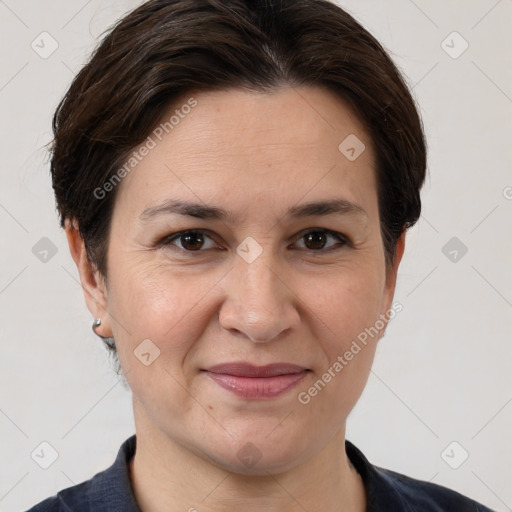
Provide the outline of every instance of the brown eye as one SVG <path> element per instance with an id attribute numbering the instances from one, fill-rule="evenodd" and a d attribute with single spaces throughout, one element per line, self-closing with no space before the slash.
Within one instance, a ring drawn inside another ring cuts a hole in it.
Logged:
<path id="1" fill-rule="evenodd" d="M 183 252 L 203 252 L 204 249 L 210 249 L 216 247 L 215 242 L 201 230 L 187 230 L 167 236 L 158 244 L 161 246 L 174 246 Z M 207 245 L 209 240 L 210 246 Z"/>
<path id="2" fill-rule="evenodd" d="M 193 251 L 198 250 L 203 246 L 204 240 L 202 233 L 198 232 L 187 232 L 180 235 L 179 239 L 184 249 Z"/>
<path id="3" fill-rule="evenodd" d="M 327 238 L 324 232 L 314 231 L 316 232 L 311 232 L 305 235 L 304 236 L 305 244 L 308 249 L 322 249 L 326 242 Z"/>
<path id="4" fill-rule="evenodd" d="M 219 248 L 211 237 L 202 230 L 187 230 L 170 235 L 164 238 L 159 244 L 161 246 L 173 246 L 184 252 L 192 253 L 193 252 L 199 253 L 206 249 Z M 339 249 L 344 246 L 349 244 L 348 240 L 340 233 L 324 229 L 312 229 L 302 235 L 299 239 L 298 243 L 303 241 L 304 245 L 303 249 L 309 251 L 321 253 Z M 329 243 L 329 239 L 333 240 L 338 243 Z M 210 244 L 208 247 L 208 239 Z"/>
<path id="5" fill-rule="evenodd" d="M 315 230 L 311 230 L 303 235 L 300 239 L 304 241 L 305 249 L 318 252 L 324 250 L 334 249 L 336 245 L 341 246 L 346 245 L 347 241 L 341 234 L 327 230 L 323 229 L 319 229 Z M 339 244 L 332 244 L 326 247 L 326 245 L 330 237 L 337 240 Z"/>

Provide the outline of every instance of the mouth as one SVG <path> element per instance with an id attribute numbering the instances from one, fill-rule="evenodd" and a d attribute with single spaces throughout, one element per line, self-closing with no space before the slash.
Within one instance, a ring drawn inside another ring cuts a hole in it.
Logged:
<path id="1" fill-rule="evenodd" d="M 257 366 L 243 362 L 237 362 L 217 365 L 204 370 L 207 376 L 221 387 L 244 399 L 259 399 L 272 398 L 282 394 L 298 384 L 311 370 L 294 364 L 284 363 L 276 363 L 263 366 Z"/>

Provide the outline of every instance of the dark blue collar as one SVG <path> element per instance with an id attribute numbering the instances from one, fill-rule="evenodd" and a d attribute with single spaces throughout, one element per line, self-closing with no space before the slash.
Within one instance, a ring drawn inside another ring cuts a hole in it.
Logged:
<path id="1" fill-rule="evenodd" d="M 418 480 L 372 465 L 358 448 L 346 440 L 345 445 L 348 457 L 364 482 L 367 504 L 366 512 L 442 512 L 446 511 L 469 512 L 492 512 L 491 510 L 456 492 L 435 484 Z M 121 445 L 114 463 L 107 469 L 97 474 L 89 480 L 61 491 L 55 496 L 46 500 L 27 512 L 90 512 L 141 512 L 136 502 L 130 480 L 129 463 L 136 451 L 136 436 L 132 435 Z"/>

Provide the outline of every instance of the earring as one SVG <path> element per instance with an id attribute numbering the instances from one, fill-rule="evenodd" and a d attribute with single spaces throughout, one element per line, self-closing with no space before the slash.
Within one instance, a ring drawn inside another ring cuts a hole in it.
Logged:
<path id="1" fill-rule="evenodd" d="M 113 337 L 104 337 L 97 333 L 95 329 L 101 325 L 101 319 L 97 318 L 93 320 L 92 327 L 93 332 L 103 340 L 110 348 L 115 349 L 115 341 Z"/>

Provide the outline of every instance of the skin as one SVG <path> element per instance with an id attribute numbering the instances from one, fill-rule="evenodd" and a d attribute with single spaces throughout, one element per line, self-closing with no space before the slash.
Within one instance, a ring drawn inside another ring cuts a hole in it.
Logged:
<path id="1" fill-rule="evenodd" d="M 375 155 L 369 135 L 352 110 L 344 102 L 322 88 L 309 86 L 259 93 L 237 90 L 194 93 L 198 104 L 120 183 L 109 238 L 106 281 L 89 261 L 77 230 L 69 222 L 66 229 L 70 250 L 78 268 L 90 313 L 103 321 L 98 334 L 115 337 L 121 364 L 132 391 L 138 449 L 129 470 L 136 499 L 144 512 L 169 510 L 228 511 L 365 510 L 364 485 L 344 453 L 345 424 L 367 381 L 380 335 L 375 337 L 307 404 L 299 403 L 297 394 L 310 388 L 351 345 L 358 335 L 391 309 L 398 266 L 404 250 L 404 235 L 399 239 L 393 267 L 386 267 L 380 228 L 375 173 Z M 296 363 L 311 370 L 299 385 L 272 399 L 247 401 L 218 386 L 200 369 L 230 361 L 249 361 L 257 365 L 279 362 Z M 233 222 L 169 214 L 156 215 L 144 223 L 140 213 L 171 198 L 220 206 L 234 213 Z M 366 215 L 344 214 L 286 219 L 286 210 L 301 203 L 340 197 L 363 208 Z M 367 147 L 355 161 L 349 161 L 337 147 L 350 134 L 355 134 Z M 263 252 L 251 264 L 238 255 L 235 249 L 249 236 L 256 240 Z M 144 339 L 152 340 L 161 354 L 147 367 L 133 353 Z M 188 229 L 203 229 L 204 245 L 178 238 L 164 246 L 157 243 L 166 236 Z M 308 242 L 305 230 L 331 229 L 348 237 L 347 245 L 327 233 L 323 246 Z M 262 458 L 249 468 L 236 454 L 248 441 L 256 447 Z M 199 251 L 185 250 L 200 245 Z"/>

